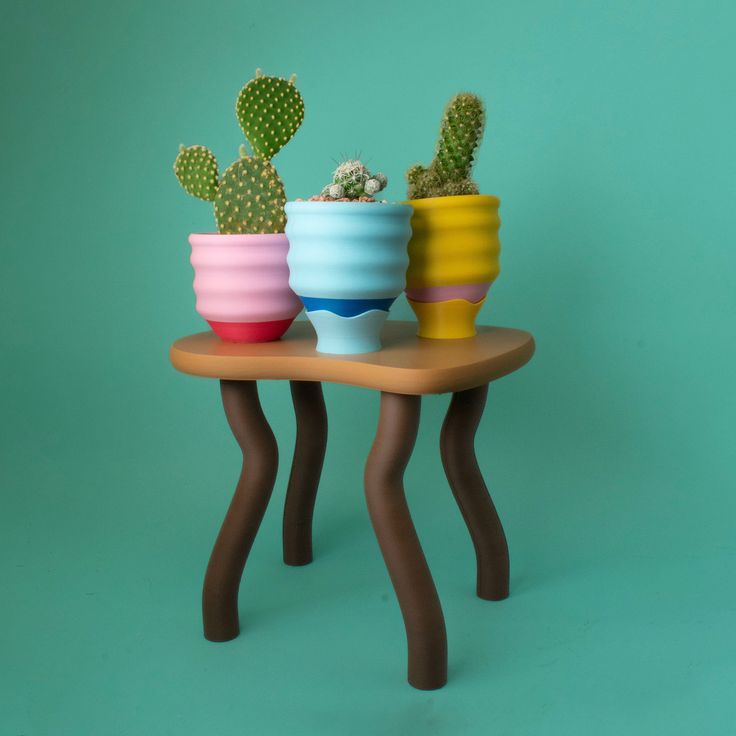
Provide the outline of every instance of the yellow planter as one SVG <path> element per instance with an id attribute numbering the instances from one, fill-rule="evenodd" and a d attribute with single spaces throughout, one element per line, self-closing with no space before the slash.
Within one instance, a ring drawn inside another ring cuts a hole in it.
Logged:
<path id="1" fill-rule="evenodd" d="M 411 222 L 412 234 L 408 249 L 410 259 L 407 274 L 407 296 L 419 322 L 419 336 L 441 339 L 470 337 L 475 334 L 475 318 L 483 303 L 485 293 L 499 273 L 499 199 L 490 195 L 466 195 L 411 200 L 414 211 Z"/>
<path id="2" fill-rule="evenodd" d="M 475 326 L 475 319 L 485 300 L 485 298 L 477 302 L 471 302 L 464 299 L 453 299 L 434 302 L 421 302 L 407 299 L 417 318 L 419 325 L 417 333 L 419 337 L 441 339 L 473 337 L 476 333 Z"/>

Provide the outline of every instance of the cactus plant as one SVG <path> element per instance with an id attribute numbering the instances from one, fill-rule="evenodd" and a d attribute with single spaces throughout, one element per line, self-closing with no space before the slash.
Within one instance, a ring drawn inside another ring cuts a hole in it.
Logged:
<path id="1" fill-rule="evenodd" d="M 319 198 L 350 201 L 354 200 L 373 201 L 373 196 L 379 192 L 387 186 L 387 177 L 382 173 L 372 174 L 360 160 L 346 160 L 338 165 L 333 173 L 332 181 L 323 188 Z"/>
<path id="2" fill-rule="evenodd" d="M 257 69 L 256 77 L 243 87 L 236 102 L 236 112 L 239 123 L 255 154 L 266 160 L 270 160 L 293 136 L 303 121 L 304 113 L 304 104 L 301 96 L 294 84 L 296 77 L 294 74 L 288 81 L 281 78 L 264 76 Z"/>
<path id="3" fill-rule="evenodd" d="M 218 166 L 214 155 L 206 147 L 197 145 L 186 148 L 180 144 L 179 154 L 174 165 L 176 175 L 185 191 L 191 195 L 207 201 L 214 201 L 218 187 Z"/>
<path id="4" fill-rule="evenodd" d="M 485 121 L 484 105 L 480 98 L 470 93 L 460 93 L 451 99 L 445 109 L 434 159 L 428 167 L 414 165 L 407 170 L 408 192 L 409 199 L 470 194 L 478 194 L 478 188 L 471 176 L 475 154 L 482 138 Z"/>
<path id="5" fill-rule="evenodd" d="M 266 76 L 258 69 L 255 77 L 243 87 L 236 101 L 236 116 L 254 154 L 249 156 L 244 144 L 240 148 L 240 158 L 230 165 L 220 178 L 215 157 L 205 146 L 181 147 L 174 164 L 174 171 L 182 187 L 191 195 L 214 203 L 215 216 L 219 232 L 226 234 L 282 233 L 285 225 L 284 205 L 286 201 L 283 183 L 269 160 L 294 136 L 304 117 L 304 103 L 295 85 L 295 75 L 288 79 Z"/>

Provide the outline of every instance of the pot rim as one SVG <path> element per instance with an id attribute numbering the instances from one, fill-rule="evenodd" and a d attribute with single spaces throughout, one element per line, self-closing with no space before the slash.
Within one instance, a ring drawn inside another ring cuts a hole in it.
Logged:
<path id="1" fill-rule="evenodd" d="M 188 235 L 188 241 L 191 247 L 212 247 L 216 245 L 220 247 L 247 248 L 277 248 L 281 246 L 288 246 L 288 239 L 285 233 L 243 233 L 195 232 Z"/>
<path id="2" fill-rule="evenodd" d="M 484 203 L 493 205 L 497 207 L 500 205 L 500 198 L 494 195 L 486 194 L 477 194 L 475 195 L 456 195 L 436 197 L 431 197 L 408 200 L 404 201 L 416 209 L 420 209 L 434 207 L 447 208 L 452 207 L 473 206 Z"/>
<path id="3" fill-rule="evenodd" d="M 232 238 L 249 238 L 256 237 L 260 239 L 263 238 L 272 238 L 285 236 L 285 232 L 275 233 L 222 233 L 215 231 L 210 231 L 206 232 L 194 232 L 190 233 L 189 237 L 196 236 L 204 236 L 208 237 L 217 236 L 227 239 Z"/>
<path id="4" fill-rule="evenodd" d="M 397 215 L 411 211 L 411 204 L 404 202 L 344 202 L 334 201 L 330 202 L 318 201 L 286 201 L 285 210 L 288 214 L 289 210 L 295 210 L 320 211 L 326 208 L 346 212 L 350 214 L 366 214 L 369 212 Z M 366 205 L 371 206 L 367 210 Z M 378 205 L 380 207 L 372 207 Z"/>

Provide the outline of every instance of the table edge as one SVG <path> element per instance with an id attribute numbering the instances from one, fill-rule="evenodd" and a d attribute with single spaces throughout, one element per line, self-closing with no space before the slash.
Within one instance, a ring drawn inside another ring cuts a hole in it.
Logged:
<path id="1" fill-rule="evenodd" d="M 430 375 L 423 375 L 424 371 L 412 368 L 373 366 L 371 380 L 347 381 L 339 374 L 344 373 L 344 363 L 338 356 L 332 361 L 326 356 L 320 362 L 320 371 L 312 373 L 308 370 L 294 372 L 293 362 L 289 368 L 282 371 L 272 368 L 263 372 L 253 369 L 253 363 L 247 372 L 234 370 L 227 363 L 233 359 L 229 356 L 200 355 L 179 350 L 174 342 L 169 351 L 169 358 L 174 368 L 184 374 L 203 378 L 225 380 L 280 380 L 313 381 L 346 385 L 393 393 L 412 395 L 439 394 L 460 391 L 483 385 L 503 377 L 523 367 L 533 357 L 536 347 L 534 337 L 528 332 L 528 339 L 525 343 L 489 362 L 485 361 L 460 368 L 435 369 Z M 333 362 L 336 373 L 331 373 Z M 181 356 L 186 356 L 186 360 L 182 363 Z"/>

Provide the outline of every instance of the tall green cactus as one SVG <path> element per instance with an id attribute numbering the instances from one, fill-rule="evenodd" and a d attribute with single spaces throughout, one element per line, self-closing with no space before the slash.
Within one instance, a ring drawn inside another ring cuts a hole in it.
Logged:
<path id="1" fill-rule="evenodd" d="M 304 113 L 303 99 L 295 86 L 295 75 L 288 79 L 264 76 L 259 68 L 255 77 L 242 88 L 236 103 L 236 116 L 255 155 L 250 156 L 243 144 L 240 148 L 240 157 L 219 177 L 217 161 L 211 151 L 203 146 L 181 147 L 174 164 L 174 171 L 182 187 L 191 195 L 214 203 L 215 216 L 219 232 L 227 234 L 283 233 L 285 222 L 284 207 L 286 200 L 283 184 L 270 160 L 293 136 L 303 121 Z"/>
<path id="2" fill-rule="evenodd" d="M 434 159 L 428 167 L 417 165 L 410 167 L 406 173 L 408 184 L 408 197 L 412 199 L 469 194 L 477 194 L 479 189 L 471 177 L 475 154 L 482 138 L 485 122 L 485 114 L 482 100 L 475 95 L 468 93 L 460 93 L 451 99 L 445 109 Z"/>

